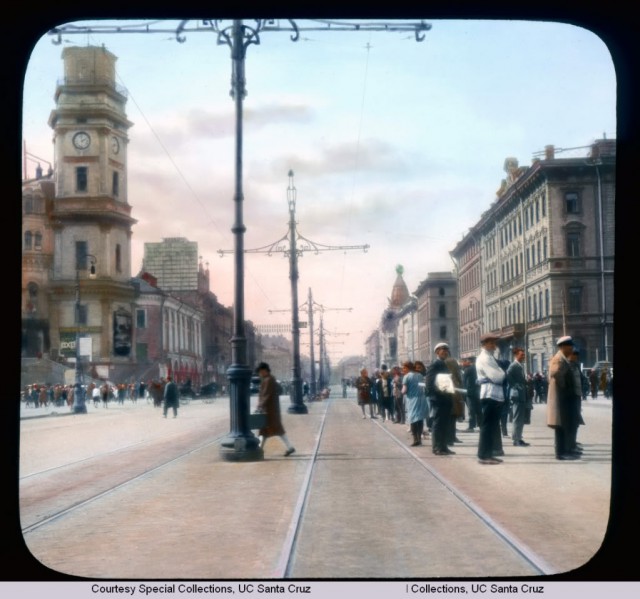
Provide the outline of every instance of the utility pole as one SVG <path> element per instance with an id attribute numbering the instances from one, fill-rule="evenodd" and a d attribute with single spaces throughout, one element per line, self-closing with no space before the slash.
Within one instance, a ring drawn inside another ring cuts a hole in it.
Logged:
<path id="1" fill-rule="evenodd" d="M 294 184 L 294 173 L 291 169 L 288 174 L 289 180 L 287 191 L 289 214 L 289 230 L 284 236 L 268 245 L 253 249 L 246 249 L 244 253 L 262 253 L 270 256 L 276 253 L 280 253 L 289 258 L 289 275 L 291 283 L 292 322 L 291 327 L 293 350 L 293 359 L 291 397 L 291 403 L 288 409 L 288 413 L 301 414 L 307 414 L 308 410 L 303 401 L 302 384 L 300 360 L 300 333 L 297 283 L 299 278 L 298 259 L 306 251 L 312 251 L 316 254 L 328 251 L 342 250 L 344 251 L 357 249 L 366 252 L 370 246 L 368 245 L 335 246 L 320 244 L 301 235 L 297 230 L 296 211 L 297 190 Z M 222 256 L 232 252 L 232 250 L 219 250 L 218 253 Z"/>
<path id="2" fill-rule="evenodd" d="M 310 349 L 311 367 L 311 378 L 310 393 L 312 397 L 317 394 L 314 355 L 314 338 L 313 315 L 314 310 L 317 309 L 321 312 L 321 321 L 320 332 L 322 332 L 322 314 L 326 311 L 351 311 L 353 308 L 328 308 L 314 301 L 313 298 L 311 288 L 309 288 L 307 305 L 306 307 L 309 317 Z M 322 360 L 322 344 L 320 350 L 320 360 Z"/>
<path id="3" fill-rule="evenodd" d="M 416 42 L 422 42 L 431 25 L 423 21 L 411 23 L 401 22 L 351 22 L 324 20 L 313 20 L 309 26 L 300 27 L 294 20 L 286 19 L 288 25 L 281 27 L 279 19 L 255 19 L 250 27 L 240 19 L 233 19 L 230 24 L 221 20 L 201 20 L 190 26 L 190 20 L 182 20 L 176 28 L 164 29 L 165 21 L 138 23 L 132 26 L 112 25 L 79 26 L 75 24 L 63 25 L 48 31 L 49 35 L 56 36 L 52 43 L 61 44 L 64 36 L 75 34 L 134 33 L 171 33 L 180 44 L 186 41 L 185 34 L 193 32 L 214 32 L 217 36 L 217 44 L 230 46 L 232 66 L 232 82 L 231 95 L 235 103 L 235 221 L 231 230 L 235 236 L 234 297 L 234 328 L 231 344 L 232 364 L 227 372 L 230 389 L 230 433 L 221 443 L 221 457 L 229 461 L 255 461 L 263 459 L 263 452 L 256 437 L 249 428 L 249 415 L 250 401 L 249 384 L 251 373 L 247 360 L 244 312 L 244 235 L 246 228 L 243 221 L 243 206 L 244 198 L 242 189 L 243 175 L 242 163 L 243 151 L 243 101 L 246 94 L 245 65 L 246 51 L 251 44 L 260 45 L 260 33 L 270 31 L 292 31 L 291 41 L 300 40 L 300 31 L 381 31 L 392 32 L 413 31 Z"/>

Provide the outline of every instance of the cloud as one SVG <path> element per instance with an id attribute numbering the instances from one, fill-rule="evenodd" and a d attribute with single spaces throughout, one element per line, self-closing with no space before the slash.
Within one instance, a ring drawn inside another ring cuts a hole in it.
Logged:
<path id="1" fill-rule="evenodd" d="M 147 126 L 140 122 L 140 130 L 136 131 L 135 141 L 137 151 L 146 156 L 164 153 L 162 146 L 173 154 L 187 150 L 200 151 L 202 143 L 231 138 L 235 135 L 235 115 L 232 108 L 217 111 L 199 108 L 191 108 L 178 116 L 174 113 L 153 115 L 145 119 Z M 243 120 L 250 128 L 251 133 L 272 125 L 311 123 L 314 119 L 314 112 L 308 105 L 298 104 L 269 104 L 256 108 L 244 109 Z"/>

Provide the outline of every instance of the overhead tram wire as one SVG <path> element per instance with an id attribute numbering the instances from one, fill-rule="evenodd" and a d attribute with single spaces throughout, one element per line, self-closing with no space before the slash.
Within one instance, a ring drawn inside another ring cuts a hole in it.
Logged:
<path id="1" fill-rule="evenodd" d="M 361 138 L 363 125 L 364 113 L 368 76 L 369 54 L 372 47 L 370 43 L 371 37 L 371 32 L 365 48 L 367 52 L 366 57 L 362 90 L 362 94 L 360 108 L 360 115 L 356 139 L 356 152 L 354 162 L 354 166 L 346 226 L 345 236 L 348 240 L 351 229 L 351 224 L 353 208 L 355 184 L 355 178 L 358 172 L 359 164 Z M 339 298 L 344 298 L 344 290 L 346 266 L 346 253 L 343 258 L 339 294 Z M 326 21 L 326 24 L 330 25 L 331 21 Z"/>

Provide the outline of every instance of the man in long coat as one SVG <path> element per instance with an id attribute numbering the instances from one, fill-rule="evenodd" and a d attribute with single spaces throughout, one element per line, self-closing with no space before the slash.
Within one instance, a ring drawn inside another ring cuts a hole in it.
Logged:
<path id="1" fill-rule="evenodd" d="M 173 409 L 173 417 L 176 418 L 179 404 L 179 391 L 175 382 L 173 381 L 171 376 L 167 376 L 167 380 L 163 394 L 164 399 L 163 414 L 164 418 L 166 418 L 169 407 Z"/>
<path id="2" fill-rule="evenodd" d="M 261 378 L 261 383 L 259 393 L 258 410 L 266 414 L 266 424 L 259 431 L 260 448 L 263 448 L 267 438 L 274 436 L 278 436 L 282 441 L 286 447 L 285 456 L 291 455 L 295 450 L 288 439 L 281 420 L 279 397 L 280 392 L 278 383 L 271 373 L 269 365 L 262 361 L 257 368 L 257 373 Z"/>
<path id="3" fill-rule="evenodd" d="M 557 342 L 558 351 L 549 362 L 549 385 L 547 401 L 547 425 L 555 431 L 555 458 L 561 460 L 572 460 L 579 459 L 579 455 L 575 450 L 572 439 L 575 439 L 578 426 L 578 411 L 575 404 L 579 400 L 580 392 L 575 389 L 575 380 L 569 358 L 574 349 L 574 342 L 570 336 L 563 336 Z"/>
<path id="4" fill-rule="evenodd" d="M 428 367 L 426 374 L 426 393 L 429 399 L 433 416 L 432 425 L 432 450 L 435 455 L 447 455 L 456 454 L 448 446 L 448 435 L 450 431 L 452 416 L 453 394 L 444 391 L 437 386 L 436 382 L 438 374 L 451 375 L 450 371 L 445 361 L 450 356 L 448 343 L 440 342 L 434 348 L 435 358 Z"/>

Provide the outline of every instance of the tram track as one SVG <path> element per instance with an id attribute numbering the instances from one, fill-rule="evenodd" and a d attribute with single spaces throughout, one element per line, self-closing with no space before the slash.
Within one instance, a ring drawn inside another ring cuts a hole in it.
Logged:
<path id="1" fill-rule="evenodd" d="M 160 471 L 194 454 L 220 442 L 225 435 L 220 436 L 200 446 L 183 453 L 154 467 L 124 481 L 104 491 L 82 500 L 56 512 L 22 529 L 23 534 L 26 535 L 48 524 L 58 520 L 96 501 L 104 498 L 114 493 L 131 484 L 148 478 Z"/>
<path id="2" fill-rule="evenodd" d="M 589 515 L 605 504 L 606 493 L 594 494 L 606 468 L 595 444 L 582 465 L 555 463 L 542 442 L 549 434 L 543 424 L 525 452 L 508 451 L 504 466 L 490 469 L 477 465 L 474 435 L 469 435 L 453 457 L 433 457 L 429 447 L 408 447 L 404 427 L 362 418 L 355 402 L 331 396 L 327 401 L 310 403 L 308 415 L 285 415 L 285 428 L 297 451 L 285 458 L 277 440 L 266 444 L 264 461 L 236 465 L 221 459 L 215 448 L 225 436 L 226 419 L 220 418 L 202 427 L 194 411 L 192 423 L 178 421 L 180 432 L 161 419 L 148 429 L 149 443 L 133 442 L 133 436 L 118 435 L 121 447 L 99 443 L 100 454 L 27 475 L 20 481 L 28 493 L 20 513 L 27 546 L 49 567 L 82 576 L 115 577 L 236 579 L 390 578 L 417 579 L 433 577 L 539 576 L 564 572 L 589 559 L 589 547 L 597 547 L 597 521 L 583 527 L 572 554 L 566 553 L 566 537 L 578 531 L 579 516 L 566 524 L 548 509 L 561 510 L 563 519 L 574 515 L 580 480 L 590 485 Z M 177 549 L 186 559 L 172 560 Z M 102 552 L 108 553 L 111 561 L 101 561 Z M 154 558 L 140 550 L 148 546 Z M 556 489 L 553 499 L 545 489 Z M 598 433 L 595 420 L 590 431 Z"/>
<path id="3" fill-rule="evenodd" d="M 434 478 L 504 543 L 531 565 L 537 575 L 547 575 L 555 573 L 557 569 L 533 551 L 525 544 L 488 514 L 469 497 L 457 488 L 454 484 L 441 474 L 430 464 L 414 452 L 394 435 L 383 425 L 377 420 L 376 425 L 381 429 L 419 465 Z"/>

